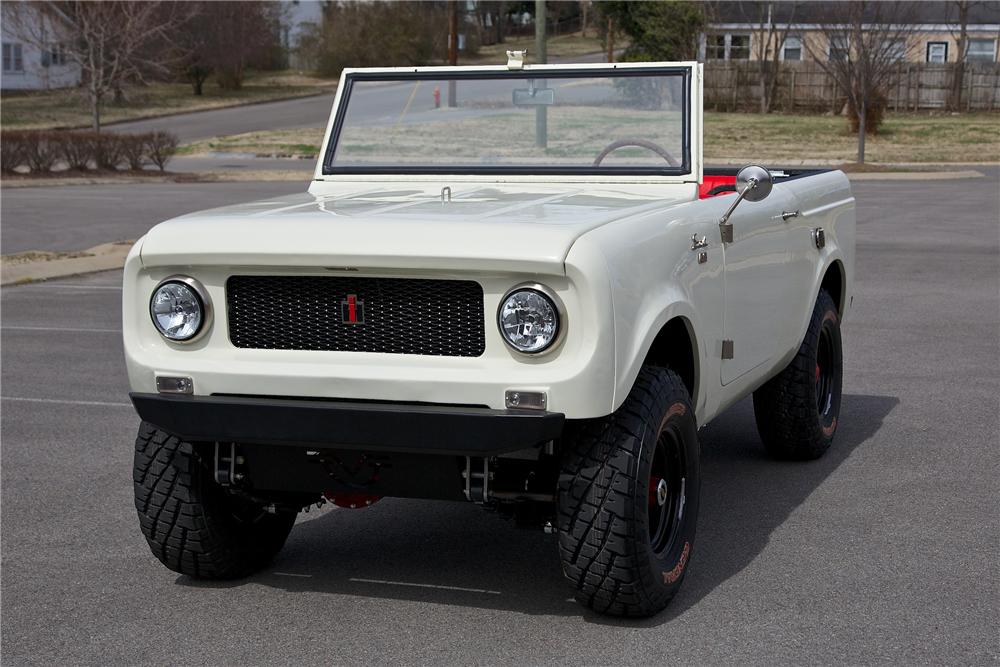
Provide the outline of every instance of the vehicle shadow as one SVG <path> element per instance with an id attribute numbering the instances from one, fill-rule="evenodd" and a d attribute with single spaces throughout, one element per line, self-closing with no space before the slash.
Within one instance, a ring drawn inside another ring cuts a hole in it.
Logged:
<path id="1" fill-rule="evenodd" d="M 843 395 L 840 427 L 834 446 L 822 460 L 805 463 L 779 462 L 766 458 L 755 430 L 751 401 L 744 400 L 701 431 L 703 483 L 696 551 L 683 587 L 666 611 L 652 618 L 637 621 L 600 617 L 575 604 L 559 569 L 555 536 L 514 527 L 511 523 L 471 505 L 429 501 L 388 499 L 362 510 L 313 510 L 294 528 L 285 548 L 267 571 L 238 582 L 201 582 L 181 575 L 178 585 L 216 588 L 260 584 L 291 592 L 310 592 L 415 601 L 542 614 L 577 615 L 596 623 L 654 626 L 671 621 L 751 563 L 769 542 L 770 535 L 857 448 L 877 434 L 885 418 L 900 401 L 888 396 Z"/>

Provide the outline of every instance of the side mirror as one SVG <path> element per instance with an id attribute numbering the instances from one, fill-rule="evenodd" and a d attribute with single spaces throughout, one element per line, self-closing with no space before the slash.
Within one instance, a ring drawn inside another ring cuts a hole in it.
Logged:
<path id="1" fill-rule="evenodd" d="M 738 194 L 735 200 L 719 221 L 722 243 L 731 243 L 733 239 L 732 225 L 728 220 L 738 205 L 745 199 L 752 202 L 758 202 L 764 199 L 770 194 L 773 184 L 772 174 L 765 168 L 758 165 L 748 165 L 739 170 L 736 177 L 736 189 Z"/>
<path id="2" fill-rule="evenodd" d="M 770 171 L 760 165 L 748 165 L 739 170 L 736 177 L 736 188 L 738 193 L 742 193 L 745 200 L 753 202 L 758 202 L 769 196 L 773 185 L 773 180 Z"/>

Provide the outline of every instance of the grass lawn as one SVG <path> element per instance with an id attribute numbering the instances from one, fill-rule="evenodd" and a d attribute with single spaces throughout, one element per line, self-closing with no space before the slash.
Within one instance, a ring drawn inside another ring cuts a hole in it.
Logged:
<path id="1" fill-rule="evenodd" d="M 856 136 L 848 133 L 846 120 L 842 117 L 799 115 L 722 113 L 708 112 L 705 121 L 705 160 L 751 160 L 774 164 L 815 160 L 852 162 L 856 155 Z M 868 162 L 952 162 L 996 160 L 1000 152 L 1000 114 L 974 113 L 958 115 L 893 114 L 888 116 L 879 134 L 868 139 L 866 157 Z M 218 138 L 181 147 L 181 154 L 194 154 L 210 152 L 242 152 L 266 155 L 295 156 L 315 156 L 322 142 L 323 128 L 257 132 Z"/>
<path id="2" fill-rule="evenodd" d="M 783 160 L 825 160 L 851 162 L 856 158 L 857 136 L 848 132 L 847 121 L 843 117 L 775 114 L 706 113 L 705 130 L 705 150 L 707 159 L 751 159 L 775 162 Z M 868 136 L 866 143 L 866 162 L 957 162 L 996 161 L 1000 152 L 1000 114 L 982 113 L 970 113 L 958 115 L 889 114 L 876 136 Z"/>
<path id="3" fill-rule="evenodd" d="M 194 96 L 189 83 L 156 83 L 143 87 L 136 86 L 126 89 L 127 103 L 120 105 L 109 102 L 102 108 L 102 123 L 136 119 L 173 113 L 204 110 L 283 98 L 310 95 L 336 86 L 336 80 L 322 79 L 291 72 L 267 72 L 248 76 L 241 90 L 222 90 L 211 80 L 205 83 L 203 96 Z M 20 92 L 4 91 L 0 100 L 0 125 L 4 129 L 40 129 L 89 126 L 91 118 L 85 93 L 81 90 L 59 90 L 55 91 Z"/>

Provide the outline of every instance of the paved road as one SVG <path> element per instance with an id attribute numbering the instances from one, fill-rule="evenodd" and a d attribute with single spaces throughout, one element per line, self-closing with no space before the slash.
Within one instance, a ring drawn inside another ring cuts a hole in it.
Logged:
<path id="1" fill-rule="evenodd" d="M 202 209 L 306 191 L 312 175 L 304 173 L 302 182 L 245 182 L 189 184 L 145 184 L 19 188 L 5 188 L 0 199 L 0 216 L 3 222 L 0 232 L 0 253 L 9 254 L 31 250 L 54 251 L 70 251 L 86 249 L 111 241 L 137 239 L 155 224 L 172 217 Z"/>
<path id="2" fill-rule="evenodd" d="M 183 143 L 219 136 L 266 130 L 318 127 L 325 125 L 333 105 L 334 93 L 326 93 L 317 96 L 207 111 L 190 113 L 109 125 L 106 129 L 121 132 L 169 131 L 177 135 Z"/>
<path id="3" fill-rule="evenodd" d="M 859 200 L 859 256 L 855 309 L 845 326 L 846 368 L 842 422 L 835 447 L 823 460 L 807 464 L 775 463 L 762 455 L 746 401 L 701 431 L 705 478 L 697 548 L 683 590 L 667 612 L 646 621 L 609 621 L 573 605 L 560 578 L 553 537 L 518 529 L 469 505 L 387 499 L 365 511 L 327 510 L 303 515 L 281 556 L 264 573 L 242 582 L 206 584 L 173 574 L 154 561 L 141 537 L 131 500 L 130 443 L 138 423 L 129 406 L 119 338 L 119 271 L 2 290 L 2 572 L 4 664 L 100 663 L 295 664 L 323 663 L 799 664 L 808 663 L 983 664 L 1000 660 L 1000 509 L 997 502 L 1000 363 L 1000 228 L 995 173 L 992 181 L 866 182 L 854 186 Z"/>
<path id="4" fill-rule="evenodd" d="M 122 132 L 143 132 L 163 130 L 175 133 L 183 143 L 219 136 L 265 130 L 288 129 L 326 126 L 334 99 L 334 93 L 330 92 L 317 96 L 250 105 L 234 108 L 190 113 L 108 125 L 106 129 Z M 598 53 L 572 58 L 571 62 L 587 63 L 592 62 L 597 63 L 604 62 L 604 54 Z"/>

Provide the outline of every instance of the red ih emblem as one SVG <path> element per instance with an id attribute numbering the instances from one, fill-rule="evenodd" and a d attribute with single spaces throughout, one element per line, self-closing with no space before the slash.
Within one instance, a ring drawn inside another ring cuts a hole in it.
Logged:
<path id="1" fill-rule="evenodd" d="M 342 322 L 346 324 L 364 324 L 364 301 L 357 299 L 357 295 L 349 294 L 346 299 L 341 301 L 342 318 Z"/>

